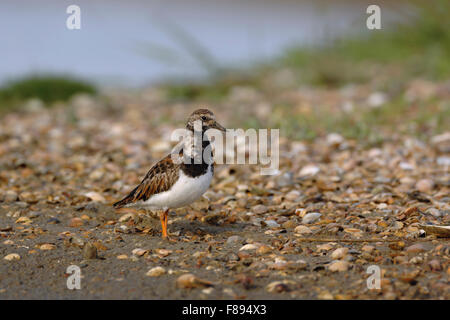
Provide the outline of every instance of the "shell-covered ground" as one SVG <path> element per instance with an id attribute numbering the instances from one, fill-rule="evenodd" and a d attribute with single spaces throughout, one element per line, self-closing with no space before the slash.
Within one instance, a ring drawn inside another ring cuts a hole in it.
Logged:
<path id="1" fill-rule="evenodd" d="M 37 101 L 30 101 L 24 110 L 3 115 L 0 120 L 0 299 L 45 298 L 190 299 L 450 299 L 450 248 L 448 238 L 422 231 L 424 224 L 449 225 L 449 190 L 450 132 L 439 132 L 419 137 L 397 132 L 394 126 L 373 143 L 347 138 L 336 132 L 324 132 L 313 139 L 303 140 L 285 132 L 283 119 L 308 113 L 313 108 L 327 108 L 326 116 L 361 108 L 376 108 L 386 97 L 361 86 L 352 89 L 352 94 L 344 90 L 287 89 L 275 96 L 250 88 L 236 88 L 217 105 L 168 101 L 161 89 L 150 89 L 139 92 L 105 92 L 103 97 L 76 96 L 67 104 L 44 109 Z M 273 127 L 272 118 L 280 119 L 280 164 L 278 175 L 262 176 L 259 165 L 217 165 L 212 185 L 204 198 L 187 207 L 170 212 L 169 229 L 172 241 L 162 240 L 158 214 L 134 209 L 114 210 L 111 205 L 129 192 L 143 177 L 152 164 L 171 150 L 171 131 L 182 126 L 190 112 L 199 107 L 207 107 L 214 111 L 219 122 L 230 129 L 244 123 L 247 129 L 256 118 L 260 127 Z M 432 107 L 450 97 L 448 85 L 420 83 L 411 85 L 406 93 L 412 104 L 422 99 L 425 105 L 433 95 Z M 69 290 L 66 284 L 72 273 L 66 269 L 73 264 L 81 269 L 80 290 Z M 380 270 L 380 289 L 370 286 L 371 278 L 373 270 Z M 291 107 L 277 108 L 279 101 L 288 102 Z M 406 114 L 404 126 L 409 126 Z"/>

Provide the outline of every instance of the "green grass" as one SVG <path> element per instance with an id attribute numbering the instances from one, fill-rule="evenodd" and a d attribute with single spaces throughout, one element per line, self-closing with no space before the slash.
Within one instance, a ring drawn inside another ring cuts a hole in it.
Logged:
<path id="1" fill-rule="evenodd" d="M 269 123 L 261 124 L 254 121 L 236 119 L 238 126 L 283 128 L 282 135 L 295 139 L 310 140 L 331 132 L 338 132 L 347 138 L 362 140 L 369 145 L 376 145 L 390 134 L 401 133 L 422 137 L 448 130 L 450 118 L 450 106 L 448 102 L 431 100 L 413 104 L 405 100 L 403 96 L 407 85 L 415 78 L 426 79 L 436 82 L 444 81 L 450 78 L 450 20 L 447 16 L 450 12 L 450 0 L 435 0 L 429 1 L 413 0 L 408 3 L 414 6 L 416 12 L 402 13 L 409 16 L 404 23 L 391 26 L 383 26 L 382 30 L 369 31 L 357 37 L 341 38 L 318 47 L 302 47 L 289 49 L 277 59 L 255 67 L 249 75 L 240 78 L 238 73 L 234 71 L 234 76 L 218 76 L 205 84 L 189 84 L 169 85 L 165 87 L 170 99 L 189 101 L 220 101 L 228 96 L 233 86 L 247 86 L 255 88 L 269 97 L 275 88 L 267 87 L 265 80 L 282 68 L 293 72 L 296 86 L 303 85 L 327 88 L 339 88 L 349 84 L 369 84 L 372 91 L 381 91 L 389 95 L 389 102 L 378 108 L 368 108 L 357 106 L 354 111 L 346 113 L 328 109 L 324 106 L 316 106 L 308 112 L 293 111 L 294 107 L 279 101 L 271 101 L 275 106 Z"/>
<path id="2" fill-rule="evenodd" d="M 450 20 L 448 16 L 450 9 L 450 0 L 433 0 L 429 1 L 413 0 L 408 2 L 416 9 L 415 13 L 408 13 L 409 17 L 405 23 L 392 26 L 384 26 L 383 30 L 368 31 L 360 36 L 348 38 L 340 38 L 318 47 L 308 47 L 292 48 L 288 50 L 278 59 L 264 63 L 264 67 L 255 66 L 251 76 L 246 75 L 243 81 L 238 72 L 222 72 L 206 83 L 165 85 L 170 99 L 190 101 L 203 100 L 217 101 L 226 96 L 233 86 L 242 84 L 257 87 L 261 85 L 262 78 L 281 68 L 287 68 L 293 71 L 298 84 L 306 84 L 327 87 L 339 87 L 352 83 L 362 83 L 370 81 L 375 77 L 380 77 L 377 89 L 386 91 L 394 94 L 402 89 L 405 82 L 414 77 L 420 77 L 435 80 L 442 80 L 450 78 Z"/>
<path id="3" fill-rule="evenodd" d="M 38 98 L 48 106 L 57 101 L 66 101 L 76 93 L 83 93 L 96 94 L 96 88 L 90 84 L 71 77 L 47 75 L 34 75 L 10 82 L 0 89 L 0 109 L 13 109 L 25 101 L 32 98 Z"/>
<path id="4" fill-rule="evenodd" d="M 279 61 L 279 65 L 292 68 L 300 73 L 302 81 L 316 85 L 336 87 L 350 83 L 370 80 L 374 74 L 386 72 L 390 81 L 397 81 L 419 76 L 435 80 L 447 79 L 450 75 L 450 21 L 448 17 L 450 10 L 450 2 L 446 0 L 435 0 L 431 1 L 410 1 L 418 11 L 416 15 L 403 24 L 397 24 L 389 29 L 370 31 L 359 37 L 338 39 L 327 45 L 317 48 L 294 48 L 286 52 Z M 395 76 L 392 78 L 391 68 L 396 70 Z"/>

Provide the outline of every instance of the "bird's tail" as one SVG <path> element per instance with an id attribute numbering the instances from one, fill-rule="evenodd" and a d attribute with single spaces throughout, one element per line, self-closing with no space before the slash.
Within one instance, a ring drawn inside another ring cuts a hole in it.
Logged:
<path id="1" fill-rule="evenodd" d="M 113 204 L 113 207 L 117 209 L 121 208 L 134 201 L 134 195 L 137 189 L 137 187 L 131 191 L 126 197 L 119 201 Z"/>

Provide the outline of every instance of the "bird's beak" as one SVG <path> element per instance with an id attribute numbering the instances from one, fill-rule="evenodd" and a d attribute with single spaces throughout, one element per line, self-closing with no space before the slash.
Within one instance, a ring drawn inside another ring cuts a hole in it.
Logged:
<path id="1" fill-rule="evenodd" d="M 224 132 L 226 131 L 226 128 L 225 128 L 217 122 L 213 122 L 215 123 L 210 127 L 216 129 L 217 129 Z"/>

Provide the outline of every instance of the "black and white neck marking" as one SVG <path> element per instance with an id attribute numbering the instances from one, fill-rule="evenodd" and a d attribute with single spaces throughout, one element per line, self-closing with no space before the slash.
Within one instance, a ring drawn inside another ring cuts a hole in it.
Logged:
<path id="1" fill-rule="evenodd" d="M 199 140 L 197 140 L 195 145 L 200 145 L 201 140 L 201 148 L 197 147 L 196 149 L 194 146 L 194 133 L 193 128 L 191 129 L 187 127 L 190 133 L 186 138 L 183 151 L 183 156 L 185 161 L 181 164 L 181 169 L 183 173 L 190 177 L 197 177 L 202 175 L 207 174 L 209 166 L 213 171 L 213 156 L 210 141 L 206 134 L 205 138 L 205 132 L 207 128 L 202 128 L 201 136 L 199 135 L 195 138 Z"/>

